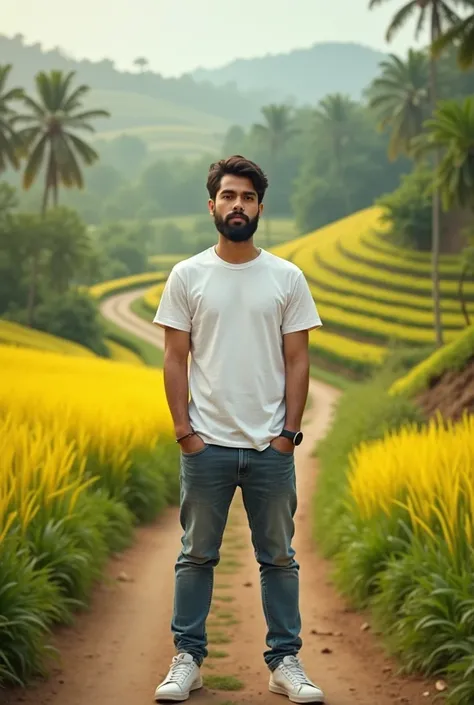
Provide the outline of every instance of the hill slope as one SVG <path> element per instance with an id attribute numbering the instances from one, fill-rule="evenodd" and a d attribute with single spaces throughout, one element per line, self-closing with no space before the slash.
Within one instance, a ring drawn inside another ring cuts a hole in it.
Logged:
<path id="1" fill-rule="evenodd" d="M 378 65 L 385 56 L 383 53 L 356 43 L 327 42 L 316 44 L 309 48 L 295 50 L 285 54 L 268 55 L 260 58 L 236 60 L 218 69 L 198 69 L 191 74 L 198 81 L 210 81 L 217 86 L 222 86 L 229 82 L 234 82 L 240 91 L 264 91 L 272 95 L 274 100 L 285 100 L 293 96 L 297 103 L 315 103 L 327 94 L 337 92 L 347 93 L 354 99 L 360 98 L 363 91 L 379 71 Z"/>
<path id="2" fill-rule="evenodd" d="M 188 76 L 175 79 L 167 79 L 158 74 L 149 71 L 142 73 L 118 71 L 111 60 L 96 62 L 85 60 L 78 61 L 71 58 L 62 50 L 44 51 L 39 43 L 30 45 L 25 44 L 21 36 L 10 38 L 0 35 L 0 63 L 9 63 L 13 64 L 12 81 L 32 91 L 34 83 L 34 76 L 39 71 L 55 69 L 66 71 L 76 71 L 78 80 L 100 91 L 122 92 L 126 94 L 139 94 L 162 102 L 168 116 L 166 120 L 161 118 L 153 123 L 148 124 L 183 124 L 186 111 L 197 111 L 229 121 L 247 124 L 257 118 L 262 101 L 258 95 L 243 95 L 233 88 L 217 87 L 211 84 L 199 84 Z M 143 116 L 137 123 L 137 115 L 129 115 L 130 122 L 124 123 L 123 114 L 116 110 L 112 119 L 107 122 L 107 129 L 112 129 L 144 125 Z M 170 123 L 168 107 L 173 104 L 172 119 Z M 187 123 L 194 124 L 190 118 Z"/>

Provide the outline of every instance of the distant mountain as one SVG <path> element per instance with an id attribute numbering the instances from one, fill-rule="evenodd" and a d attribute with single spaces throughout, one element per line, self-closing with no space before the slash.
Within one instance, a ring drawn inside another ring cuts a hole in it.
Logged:
<path id="1" fill-rule="evenodd" d="M 379 71 L 379 63 L 387 56 L 381 52 L 356 43 L 327 42 L 316 44 L 309 48 L 295 50 L 284 54 L 268 55 L 251 59 L 238 59 L 218 69 L 196 69 L 191 75 L 197 81 L 209 81 L 218 87 L 233 83 L 239 91 L 252 91 L 264 93 L 277 101 L 292 100 L 297 104 L 313 104 L 329 93 L 340 92 L 350 95 L 353 99 L 359 99 L 363 91 Z"/>
<path id="2" fill-rule="evenodd" d="M 165 125 L 196 126 L 196 121 L 213 127 L 224 127 L 229 121 L 247 124 L 258 118 L 261 106 L 266 97 L 255 95 L 244 95 L 233 88 L 219 87 L 211 83 L 199 84 L 188 75 L 178 78 L 164 78 L 160 74 L 149 71 L 138 72 L 117 70 L 112 61 L 107 59 L 96 62 L 85 59 L 77 61 L 68 56 L 62 49 L 44 50 L 40 43 L 26 44 L 21 34 L 11 38 L 0 35 L 0 64 L 12 64 L 11 84 L 19 85 L 30 91 L 34 85 L 34 76 L 39 71 L 57 69 L 77 72 L 77 81 L 85 83 L 100 93 L 103 101 L 109 92 L 114 111 L 111 119 L 107 121 L 107 130 L 120 129 L 150 125 Z M 147 104 L 147 109 L 135 109 L 135 96 L 144 96 L 143 107 Z M 121 104 L 118 93 L 123 93 L 124 99 Z M 106 103 L 99 106 L 107 108 Z"/>

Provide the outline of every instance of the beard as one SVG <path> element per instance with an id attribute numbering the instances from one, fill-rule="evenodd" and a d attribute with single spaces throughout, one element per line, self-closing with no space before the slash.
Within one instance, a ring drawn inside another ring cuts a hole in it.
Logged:
<path id="1" fill-rule="evenodd" d="M 259 214 L 252 219 L 249 219 L 245 214 L 237 214 L 245 220 L 245 222 L 235 225 L 231 225 L 229 221 L 237 215 L 235 213 L 230 213 L 225 219 L 215 213 L 214 220 L 216 229 L 225 237 L 233 242 L 244 242 L 249 240 L 253 236 L 257 229 L 259 221 Z"/>

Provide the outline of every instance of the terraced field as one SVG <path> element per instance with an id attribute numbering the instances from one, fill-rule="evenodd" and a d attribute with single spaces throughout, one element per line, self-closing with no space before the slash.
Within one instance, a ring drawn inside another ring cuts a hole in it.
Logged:
<path id="1" fill-rule="evenodd" d="M 0 346 L 9 346 L 39 350 L 46 352 L 59 353 L 67 356 L 80 357 L 98 357 L 95 353 L 85 346 L 42 331 L 23 326 L 15 322 L 0 319 Z M 106 343 L 109 350 L 111 359 L 115 361 L 141 365 L 143 362 L 139 356 L 131 350 L 115 341 L 107 338 Z"/>
<path id="2" fill-rule="evenodd" d="M 293 261 L 304 271 L 323 321 L 323 328 L 310 334 L 311 346 L 315 356 L 329 365 L 358 374 L 380 364 L 384 359 L 388 344 L 394 343 L 415 347 L 432 347 L 434 343 L 430 264 L 429 254 L 411 252 L 391 245 L 386 241 L 381 209 L 374 207 L 359 212 L 312 233 L 272 248 L 272 252 Z M 454 256 L 443 256 L 441 262 L 442 317 L 446 343 L 452 341 L 465 326 L 457 293 L 458 287 L 459 259 Z M 149 290 L 143 299 L 149 310 L 156 309 L 163 286 L 158 285 Z M 474 281 L 466 285 L 469 311 L 474 315 Z"/>
<path id="3" fill-rule="evenodd" d="M 136 136 L 145 141 L 149 149 L 158 157 L 194 157 L 220 149 L 225 134 L 229 126 L 229 122 L 210 113 L 179 104 L 169 100 L 156 98 L 144 94 L 117 90 L 104 90 L 94 89 L 87 95 L 85 106 L 92 109 L 105 107 L 111 114 L 110 118 L 99 121 L 97 133 L 92 136 L 92 142 L 113 139 L 123 134 Z"/>

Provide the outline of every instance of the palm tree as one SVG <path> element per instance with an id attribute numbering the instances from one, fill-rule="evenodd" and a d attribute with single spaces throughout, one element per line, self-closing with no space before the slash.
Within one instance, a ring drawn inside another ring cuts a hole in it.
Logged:
<path id="1" fill-rule="evenodd" d="M 53 71 L 49 73 L 41 72 L 35 77 L 38 99 L 25 95 L 23 100 L 32 114 L 19 116 L 18 122 L 27 125 L 18 133 L 19 137 L 30 150 L 23 178 L 23 187 L 28 190 L 39 176 L 44 166 L 44 186 L 41 213 L 45 215 L 51 194 L 56 207 L 58 203 L 59 186 L 83 188 L 84 182 L 78 160 L 82 160 L 87 165 L 93 164 L 99 157 L 96 151 L 74 133 L 80 130 L 95 131 L 88 121 L 101 117 L 109 117 L 109 112 L 102 110 L 83 110 L 83 99 L 90 89 L 87 85 L 80 85 L 76 88 L 71 87 L 76 72 L 65 74 L 61 71 Z M 28 324 L 32 325 L 33 311 L 35 301 L 39 259 L 39 248 L 37 248 L 32 265 L 32 272 L 28 303 Z"/>
<path id="2" fill-rule="evenodd" d="M 315 111 L 316 123 L 325 138 L 330 143 L 333 159 L 333 168 L 339 183 L 343 186 L 346 200 L 346 206 L 348 214 L 352 212 L 350 194 L 345 186 L 345 176 L 344 172 L 345 162 L 345 153 L 352 140 L 354 133 L 357 104 L 347 96 L 337 93 L 328 95 L 319 102 L 319 106 Z"/>
<path id="3" fill-rule="evenodd" d="M 428 61 L 425 53 L 410 49 L 406 62 L 392 53 L 387 60 L 381 62 L 382 75 L 374 80 L 367 91 L 369 106 L 377 116 L 380 130 L 391 128 L 391 132 L 388 151 L 389 158 L 394 161 L 401 153 L 410 157 L 413 139 L 422 132 L 424 120 L 428 117 L 429 109 L 429 70 Z"/>
<path id="4" fill-rule="evenodd" d="M 253 125 L 254 134 L 257 139 L 261 139 L 268 149 L 270 160 L 268 172 L 270 177 L 272 177 L 276 168 L 279 155 L 292 136 L 297 133 L 294 126 L 292 110 L 290 106 L 283 104 L 281 105 L 271 104 L 263 107 L 261 111 L 265 121 L 262 123 L 257 123 Z M 270 240 L 270 221 L 267 217 L 266 222 L 266 239 L 268 245 Z"/>
<path id="5" fill-rule="evenodd" d="M 429 23 L 431 44 L 435 43 L 444 32 L 459 21 L 459 17 L 451 6 L 460 4 L 458 0 L 409 0 L 394 16 L 387 30 L 386 35 L 387 42 L 390 42 L 400 29 L 418 12 L 415 34 L 415 38 L 419 37 L 428 22 Z M 435 333 L 437 346 L 440 347 L 443 343 L 440 298 L 439 272 L 440 228 L 440 198 L 439 191 L 436 187 L 433 191 L 432 206 L 432 283 Z M 437 69 L 435 56 L 431 55 L 430 60 L 430 94 L 433 111 L 437 101 Z M 387 0 L 370 0 L 369 5 L 370 10 L 382 4 Z M 439 162 L 439 155 L 436 150 L 433 155 L 434 169 L 437 169 Z"/>
<path id="6" fill-rule="evenodd" d="M 469 96 L 462 103 L 452 100 L 440 103 L 432 118 L 425 122 L 426 132 L 419 139 L 415 149 L 421 154 L 435 150 L 441 154 L 441 160 L 435 178 L 435 183 L 440 191 L 444 208 L 447 210 L 453 206 L 469 207 L 474 211 L 474 97 Z M 459 282 L 459 292 L 461 308 L 468 326 L 470 323 L 464 293 L 464 280 L 473 270 L 473 247 L 466 249 Z"/>
<path id="7" fill-rule="evenodd" d="M 462 102 L 451 100 L 440 103 L 434 113 L 433 117 L 425 121 L 426 133 L 418 140 L 417 151 L 421 154 L 436 150 L 440 153 L 441 160 L 435 177 L 435 181 L 441 192 L 443 205 L 446 210 L 457 205 L 474 209 L 474 96 L 469 96 Z"/>
<path id="8" fill-rule="evenodd" d="M 20 101 L 23 97 L 23 90 L 19 88 L 12 88 L 7 91 L 7 83 L 12 67 L 11 63 L 6 65 L 0 65 L 0 173 L 6 171 L 9 166 L 19 169 L 19 152 L 20 144 L 15 129 L 15 123 L 18 116 L 11 104 L 15 101 Z"/>
<path id="9" fill-rule="evenodd" d="M 457 45 L 457 58 L 460 68 L 467 69 L 471 67 L 474 63 L 474 12 L 467 17 L 459 21 L 442 35 L 433 43 L 432 48 L 433 57 L 438 59 L 445 48 L 451 45 Z M 474 2 L 466 0 L 463 4 L 474 8 Z"/>
<path id="10" fill-rule="evenodd" d="M 148 65 L 149 64 L 148 60 L 144 57 L 137 57 L 133 62 L 133 64 L 139 68 L 142 73 L 143 73 L 145 69 Z"/>

